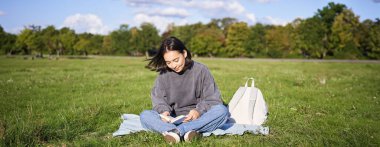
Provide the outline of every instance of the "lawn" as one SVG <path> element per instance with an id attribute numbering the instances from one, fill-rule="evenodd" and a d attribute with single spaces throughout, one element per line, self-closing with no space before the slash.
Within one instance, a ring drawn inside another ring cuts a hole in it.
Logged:
<path id="1" fill-rule="evenodd" d="M 150 92 L 157 73 L 144 69 L 145 63 L 144 58 L 122 57 L 62 58 L 58 60 L 40 59 L 29 59 L 0 57 L 0 146 L 34 146 L 38 145 L 49 146 L 123 146 L 127 145 L 138 146 L 158 146 L 167 145 L 160 134 L 143 132 L 120 137 L 112 137 L 112 133 L 117 130 L 121 122 L 120 116 L 124 113 L 130 113 L 139 114 L 142 110 L 151 109 Z M 270 127 L 270 134 L 265 136 L 246 133 L 242 136 L 216 136 L 206 137 L 191 143 L 182 143 L 177 145 L 210 146 L 244 146 L 248 145 L 273 146 L 380 146 L 380 63 L 349 63 L 274 61 L 243 59 L 212 59 L 196 58 L 195 60 L 208 66 L 211 71 L 220 90 L 224 101 L 229 102 L 233 94 L 245 81 L 249 77 L 254 77 L 257 87 L 261 89 L 268 104 L 270 113 L 268 121 L 265 125 Z"/>

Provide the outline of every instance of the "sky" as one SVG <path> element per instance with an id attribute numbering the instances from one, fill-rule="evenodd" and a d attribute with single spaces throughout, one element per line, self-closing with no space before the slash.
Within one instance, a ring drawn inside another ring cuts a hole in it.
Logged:
<path id="1" fill-rule="evenodd" d="M 78 33 L 88 32 L 98 34 L 107 34 L 112 31 L 118 29 L 121 24 L 127 24 L 131 27 L 138 26 L 145 21 L 154 24 L 162 34 L 166 29 L 168 24 L 181 25 L 197 23 L 197 22 L 208 23 L 211 19 L 216 18 L 232 17 L 252 25 L 256 23 L 283 25 L 297 18 L 307 18 L 312 16 L 330 2 L 345 4 L 348 8 L 352 9 L 355 14 L 359 16 L 361 21 L 368 19 L 374 20 L 380 17 L 380 0 L 0 0 L 0 24 L 6 32 L 17 34 L 26 26 L 31 25 L 41 25 L 43 28 L 49 25 L 53 25 L 58 29 L 65 27 L 73 29 Z"/>

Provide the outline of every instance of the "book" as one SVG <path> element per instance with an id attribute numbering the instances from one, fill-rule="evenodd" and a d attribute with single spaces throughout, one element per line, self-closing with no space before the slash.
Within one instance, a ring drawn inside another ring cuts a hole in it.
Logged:
<path id="1" fill-rule="evenodd" d="M 160 114 L 160 117 L 170 123 L 175 124 L 177 125 L 182 123 L 186 118 L 186 116 L 184 115 L 180 115 L 176 117 L 175 118 L 171 116 L 167 116 L 163 115 Z"/>

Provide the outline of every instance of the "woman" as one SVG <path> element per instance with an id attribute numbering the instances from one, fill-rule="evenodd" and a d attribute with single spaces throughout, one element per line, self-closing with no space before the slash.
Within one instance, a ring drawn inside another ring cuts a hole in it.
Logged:
<path id="1" fill-rule="evenodd" d="M 156 79 L 154 86 L 151 92 L 151 96 L 153 105 L 153 110 L 145 110 L 140 115 L 142 126 L 147 129 L 164 134 L 163 135 L 165 140 L 170 143 L 177 143 L 182 140 L 189 141 L 199 136 L 199 133 L 212 131 L 222 126 L 227 120 L 229 116 L 228 110 L 222 103 L 220 92 L 218 89 L 210 72 L 206 66 L 191 59 L 191 53 L 183 44 L 180 40 L 175 37 L 169 37 L 163 41 L 158 52 L 150 61 L 147 67 L 160 73 Z M 171 116 L 175 117 L 181 115 L 186 115 L 186 119 L 181 124 L 177 125 L 167 122 L 160 117 L 160 115 Z"/>

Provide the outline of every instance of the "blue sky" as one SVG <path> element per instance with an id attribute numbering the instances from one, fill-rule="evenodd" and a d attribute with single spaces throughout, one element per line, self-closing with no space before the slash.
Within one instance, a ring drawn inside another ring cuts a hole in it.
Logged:
<path id="1" fill-rule="evenodd" d="M 198 22 L 207 23 L 213 18 L 233 17 L 252 25 L 258 22 L 268 24 L 282 25 L 292 21 L 297 17 L 306 18 L 313 16 L 317 10 L 322 8 L 333 0 L 0 0 L 0 24 L 7 32 L 18 33 L 25 26 L 33 24 L 45 27 L 53 24 L 56 28 L 69 27 L 79 33 L 84 32 L 88 32 L 100 34 L 106 34 L 113 30 L 117 29 L 121 24 L 127 24 L 131 26 L 138 26 L 144 22 L 151 22 L 159 29 L 161 33 L 165 30 L 168 24 L 173 23 L 176 25 L 190 24 Z M 352 9 L 354 13 L 360 16 L 360 20 L 380 18 L 380 0 L 334 0 L 333 2 L 345 4 L 347 7 Z"/>

